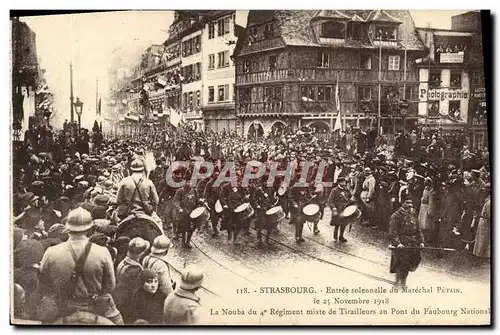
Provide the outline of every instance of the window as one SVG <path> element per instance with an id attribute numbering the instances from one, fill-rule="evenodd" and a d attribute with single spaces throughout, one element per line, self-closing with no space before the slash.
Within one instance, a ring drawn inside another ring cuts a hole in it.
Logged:
<path id="1" fill-rule="evenodd" d="M 448 115 L 452 117 L 458 119 L 460 118 L 460 101 L 449 101 L 449 108 Z"/>
<path id="2" fill-rule="evenodd" d="M 376 26 L 375 29 L 375 40 L 378 41 L 380 40 L 385 41 L 397 41 L 397 31 L 396 27 L 390 26 Z"/>
<path id="3" fill-rule="evenodd" d="M 301 86 L 301 97 L 302 101 L 308 102 L 315 101 L 315 87 L 313 86 Z"/>
<path id="4" fill-rule="evenodd" d="M 229 52 L 227 51 L 223 51 L 225 52 L 219 52 L 218 55 L 218 68 L 226 67 L 229 66 Z"/>
<path id="5" fill-rule="evenodd" d="M 325 101 L 325 87 L 321 86 L 319 86 L 317 92 L 317 100 L 320 101 Z"/>
<path id="6" fill-rule="evenodd" d="M 352 23 L 352 31 L 351 38 L 354 40 L 362 40 L 363 38 L 363 25 L 360 23 L 354 22 L 356 23 Z"/>
<path id="7" fill-rule="evenodd" d="M 275 87 L 274 90 L 274 100 L 277 101 L 282 101 L 282 88 L 280 87 Z"/>
<path id="8" fill-rule="evenodd" d="M 329 67 L 329 54 L 324 52 L 319 52 L 318 55 L 317 63 L 317 67 L 321 67 L 325 68 Z"/>
<path id="9" fill-rule="evenodd" d="M 272 22 L 271 24 L 268 24 L 265 26 L 264 37 L 266 39 L 272 38 L 274 35 L 274 30 Z"/>
<path id="10" fill-rule="evenodd" d="M 267 102 L 271 102 L 273 99 L 273 88 L 271 87 L 265 87 L 264 90 L 264 101 Z"/>
<path id="11" fill-rule="evenodd" d="M 439 101 L 431 101 L 433 102 L 429 102 L 428 107 L 428 117 L 438 117 L 439 115 Z"/>
<path id="12" fill-rule="evenodd" d="M 325 86 L 325 101 L 331 101 L 332 99 L 332 86 Z"/>
<path id="13" fill-rule="evenodd" d="M 209 37 L 207 38 L 212 39 L 215 37 L 215 24 L 212 22 L 209 23 L 209 27 L 208 31 Z"/>
<path id="14" fill-rule="evenodd" d="M 359 87 L 358 88 L 358 101 L 367 101 L 371 100 L 371 87 L 369 86 L 361 86 Z"/>
<path id="15" fill-rule="evenodd" d="M 407 85 L 406 87 L 405 98 L 406 100 L 411 101 L 418 101 L 419 99 L 418 90 L 418 86 L 413 86 Z"/>
<path id="16" fill-rule="evenodd" d="M 182 57 L 186 57 L 199 52 L 201 51 L 201 36 L 199 35 L 197 36 L 192 38 L 186 41 L 182 42 Z"/>
<path id="17" fill-rule="evenodd" d="M 201 92 L 199 89 L 196 93 L 196 107 L 199 108 L 201 107 Z"/>
<path id="18" fill-rule="evenodd" d="M 450 87 L 459 88 L 461 87 L 461 72 L 451 72 L 450 77 Z"/>
<path id="19" fill-rule="evenodd" d="M 225 93 L 224 86 L 226 85 L 218 85 L 218 97 L 217 101 L 220 102 L 224 101 Z"/>
<path id="20" fill-rule="evenodd" d="M 208 70 L 211 70 L 215 68 L 215 54 L 209 54 L 208 58 L 209 58 Z"/>
<path id="21" fill-rule="evenodd" d="M 250 61 L 245 61 L 243 65 L 243 71 L 244 73 L 248 73 L 250 72 L 250 68 L 251 64 Z"/>
<path id="22" fill-rule="evenodd" d="M 209 86 L 208 89 L 208 102 L 214 102 L 214 97 L 215 99 L 214 94 L 215 94 L 214 90 L 214 86 Z"/>
<path id="23" fill-rule="evenodd" d="M 321 32 L 320 37 L 327 38 L 345 39 L 345 25 L 344 23 L 336 22 L 326 22 L 321 25 Z"/>
<path id="24" fill-rule="evenodd" d="M 372 66 L 371 68 L 372 62 L 371 55 L 365 54 L 361 54 L 360 57 L 360 68 L 363 69 L 367 70 L 371 70 Z"/>
<path id="25" fill-rule="evenodd" d="M 227 17 L 225 18 L 224 19 L 224 34 L 226 34 L 230 32 L 230 19 L 231 18 Z"/>
<path id="26" fill-rule="evenodd" d="M 230 32 L 230 17 L 225 17 L 227 18 L 219 19 L 217 22 L 217 28 L 218 36 L 222 36 Z"/>
<path id="27" fill-rule="evenodd" d="M 400 56 L 389 56 L 388 59 L 388 70 L 393 71 L 399 71 L 400 67 Z"/>
<path id="28" fill-rule="evenodd" d="M 224 101 L 229 101 L 229 84 L 225 84 L 227 85 L 224 85 Z"/>
<path id="29" fill-rule="evenodd" d="M 472 75 L 472 81 L 473 85 L 477 85 L 478 86 L 482 85 L 483 80 L 482 79 L 481 73 L 478 71 L 474 71 Z"/>
<path id="30" fill-rule="evenodd" d="M 277 65 L 277 57 L 274 55 L 270 56 L 269 57 L 269 71 L 274 71 L 276 69 Z"/>
<path id="31" fill-rule="evenodd" d="M 441 71 L 439 70 L 431 70 L 429 74 L 429 88 L 437 88 L 441 86 Z"/>

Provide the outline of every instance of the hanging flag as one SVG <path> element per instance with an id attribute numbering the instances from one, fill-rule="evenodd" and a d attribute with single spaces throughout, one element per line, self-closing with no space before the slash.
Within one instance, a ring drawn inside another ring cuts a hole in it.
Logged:
<path id="1" fill-rule="evenodd" d="M 96 114 L 100 116 L 101 114 L 101 98 L 99 98 L 98 103 Z"/>
<path id="2" fill-rule="evenodd" d="M 181 114 L 176 111 L 177 110 L 171 109 L 170 112 L 170 122 L 174 127 L 178 127 L 179 124 L 182 118 Z"/>
<path id="3" fill-rule="evenodd" d="M 334 131 L 341 130 L 342 130 L 342 127 L 340 107 L 339 87 L 339 84 L 338 77 L 337 75 L 337 80 L 335 92 L 335 97 L 336 103 L 335 103 L 338 115 L 337 116 L 336 123 L 335 121 Z"/>
<path id="4" fill-rule="evenodd" d="M 340 112 L 339 110 L 337 117 L 334 128 L 334 131 L 341 130 L 342 128 L 341 117 Z"/>

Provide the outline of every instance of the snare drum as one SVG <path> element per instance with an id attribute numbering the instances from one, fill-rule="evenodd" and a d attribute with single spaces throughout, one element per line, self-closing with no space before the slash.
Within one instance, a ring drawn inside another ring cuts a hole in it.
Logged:
<path id="1" fill-rule="evenodd" d="M 347 207 L 340 213 L 339 218 L 341 219 L 341 223 L 346 225 L 352 223 L 360 218 L 361 214 L 361 212 L 356 205 L 352 205 Z"/>
<path id="2" fill-rule="evenodd" d="M 202 206 L 195 209 L 190 213 L 190 217 L 192 222 L 197 226 L 198 226 L 205 222 L 209 220 L 210 216 L 207 210 L 206 211 L 206 207 Z"/>
<path id="3" fill-rule="evenodd" d="M 321 214 L 320 213 L 320 208 L 318 205 L 314 204 L 310 204 L 306 206 L 305 206 L 302 211 L 306 219 L 306 221 L 311 222 L 317 222 L 319 219 Z"/>
<path id="4" fill-rule="evenodd" d="M 285 218 L 285 214 L 281 206 L 277 206 L 272 208 L 267 211 L 266 210 L 266 214 L 268 222 L 273 223 L 277 223 L 284 219 Z"/>
<path id="5" fill-rule="evenodd" d="M 239 220 L 241 220 L 242 221 L 247 219 L 254 215 L 254 210 L 250 204 L 251 203 L 244 203 L 236 208 L 234 211 L 234 213 L 238 216 Z"/>
<path id="6" fill-rule="evenodd" d="M 223 209 L 222 205 L 221 204 L 219 198 L 215 204 L 215 212 L 218 214 L 222 213 Z"/>

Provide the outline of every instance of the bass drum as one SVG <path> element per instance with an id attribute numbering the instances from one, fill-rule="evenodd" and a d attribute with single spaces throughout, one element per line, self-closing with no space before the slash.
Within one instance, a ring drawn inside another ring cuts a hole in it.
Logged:
<path id="1" fill-rule="evenodd" d="M 78 311 L 68 316 L 62 317 L 56 320 L 53 324 L 58 325 L 86 325 L 107 326 L 111 326 L 116 325 L 112 321 L 104 317 L 88 312 L 82 311 Z"/>
<path id="2" fill-rule="evenodd" d="M 143 215 L 136 215 L 134 216 L 130 216 L 121 221 L 118 225 L 118 228 L 116 232 L 116 238 L 123 236 L 129 237 L 131 240 L 135 237 L 140 237 L 150 242 L 150 245 L 152 245 L 156 237 L 164 234 L 162 229 L 158 225 L 155 221 L 152 220 L 149 216 Z"/>

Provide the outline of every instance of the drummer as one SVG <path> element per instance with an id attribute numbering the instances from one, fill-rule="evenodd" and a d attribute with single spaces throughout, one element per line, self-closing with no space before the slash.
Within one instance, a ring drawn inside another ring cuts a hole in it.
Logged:
<path id="1" fill-rule="evenodd" d="M 269 239 L 272 232 L 275 227 L 276 226 L 268 222 L 266 215 L 266 211 L 273 207 L 277 200 L 275 200 L 272 194 L 272 188 L 271 190 L 266 187 L 260 183 L 256 181 L 252 180 L 250 187 L 251 193 L 250 202 L 253 208 L 255 208 L 255 215 L 254 220 L 257 231 L 257 237 L 259 245 L 263 244 L 262 243 L 262 230 L 264 229 L 267 231 L 265 244 L 270 244 Z"/>
<path id="2" fill-rule="evenodd" d="M 245 194 L 244 190 L 240 187 L 236 186 L 232 186 L 230 182 L 223 187 L 220 198 L 221 203 L 228 212 L 227 221 L 223 224 L 228 231 L 228 242 L 232 241 L 234 245 L 238 245 L 237 237 L 240 230 L 246 227 L 247 222 L 241 222 L 237 215 L 234 211 L 237 207 L 249 201 L 249 195 Z"/>
<path id="3" fill-rule="evenodd" d="M 178 239 L 180 234 L 182 237 L 182 243 L 183 247 L 192 248 L 190 243 L 193 234 L 197 227 L 191 219 L 190 214 L 197 206 L 197 198 L 195 190 L 191 186 L 190 182 L 186 181 L 185 185 L 177 190 L 174 197 L 173 202 L 176 209 L 176 217 L 174 220 L 174 239 Z"/>
<path id="4" fill-rule="evenodd" d="M 211 220 L 213 233 L 212 234 L 214 237 L 219 235 L 218 225 L 218 221 L 221 215 L 216 211 L 216 204 L 219 198 L 219 186 L 215 187 L 214 184 L 218 176 L 218 172 L 214 172 L 211 179 L 206 183 L 203 193 L 203 198 L 207 203 L 210 209 L 210 218 Z"/>
<path id="5" fill-rule="evenodd" d="M 343 212 L 346 207 L 355 202 L 354 198 L 347 186 L 347 180 L 343 177 L 338 177 L 337 182 L 337 186 L 332 189 L 328 198 L 328 204 L 332 212 L 330 225 L 335 227 L 334 228 L 333 238 L 335 242 L 339 241 L 343 243 L 348 241 L 344 238 L 344 234 L 348 221 L 343 219 L 340 214 Z"/>
<path id="6" fill-rule="evenodd" d="M 417 269 L 421 260 L 420 248 L 424 248 L 424 236 L 418 224 L 416 212 L 413 207 L 413 203 L 410 197 L 405 197 L 400 208 L 390 217 L 390 228 L 389 232 L 392 240 L 392 244 L 395 248 L 392 252 L 390 264 L 390 273 L 396 273 L 396 286 L 406 287 L 406 283 L 409 272 Z"/>
<path id="7" fill-rule="evenodd" d="M 295 237 L 297 244 L 305 241 L 302 236 L 304 222 L 306 221 L 302 212 L 303 208 L 307 205 L 310 198 L 309 193 L 307 188 L 300 185 L 294 184 L 290 190 L 290 211 L 291 215 L 290 224 L 295 224 Z"/>

